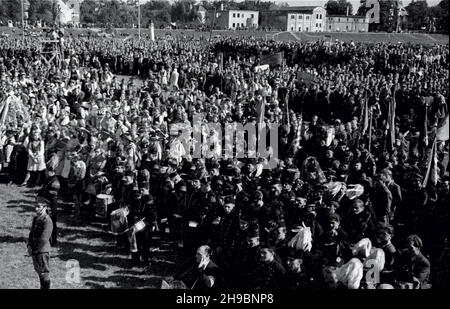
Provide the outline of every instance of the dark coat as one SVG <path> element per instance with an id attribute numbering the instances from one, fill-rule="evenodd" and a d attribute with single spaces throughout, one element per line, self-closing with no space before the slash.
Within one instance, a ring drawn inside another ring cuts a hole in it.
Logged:
<path id="1" fill-rule="evenodd" d="M 221 284 L 220 270 L 218 266 L 212 261 L 210 261 L 204 270 L 195 269 L 196 275 L 196 280 L 192 288 L 192 289 L 216 289 L 220 288 Z M 213 277 L 214 278 L 214 282 L 213 287 L 209 288 L 207 284 L 209 277 Z"/>
<path id="2" fill-rule="evenodd" d="M 50 252 L 51 247 L 50 244 L 50 238 L 53 230 L 53 226 L 51 218 L 46 213 L 41 215 L 34 218 L 28 240 L 28 246 L 30 246 L 33 254 L 37 254 Z"/>
<path id="3" fill-rule="evenodd" d="M 406 282 L 412 282 L 413 277 L 417 278 L 422 285 L 428 283 L 431 268 L 429 260 L 421 253 L 415 256 L 411 256 L 407 253 L 400 254 L 400 256 L 396 265 L 396 272 L 398 276 L 399 280 Z"/>
<path id="4" fill-rule="evenodd" d="M 279 289 L 283 287 L 284 277 L 285 273 L 285 269 L 281 263 L 275 259 L 269 263 L 261 263 L 257 273 L 258 275 L 256 288 L 261 289 Z"/>

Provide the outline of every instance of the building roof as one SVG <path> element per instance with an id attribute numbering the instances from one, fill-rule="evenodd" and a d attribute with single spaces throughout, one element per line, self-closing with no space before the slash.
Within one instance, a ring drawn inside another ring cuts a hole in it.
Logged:
<path id="1" fill-rule="evenodd" d="M 319 6 L 293 6 L 291 7 L 281 7 L 274 10 L 278 11 L 291 12 L 312 13 L 314 9 L 319 8 L 323 8 Z"/>
<path id="2" fill-rule="evenodd" d="M 352 15 L 328 15 L 325 17 L 329 18 L 327 17 L 335 18 L 333 17 L 344 18 L 356 18 L 361 19 L 359 18 L 363 19 L 368 18 L 368 16 Z"/>

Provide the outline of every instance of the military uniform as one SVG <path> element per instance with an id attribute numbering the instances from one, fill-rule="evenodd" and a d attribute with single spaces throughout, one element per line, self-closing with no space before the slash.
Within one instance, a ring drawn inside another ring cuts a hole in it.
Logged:
<path id="1" fill-rule="evenodd" d="M 40 280 L 41 289 L 50 289 L 50 276 L 49 263 L 51 246 L 50 245 L 50 238 L 52 234 L 53 226 L 50 216 L 44 212 L 43 214 L 39 215 L 34 218 L 28 240 L 28 250 L 32 257 L 35 271 L 37 272 Z"/>
<path id="2" fill-rule="evenodd" d="M 57 244 L 57 209 L 58 205 L 57 200 L 59 191 L 61 186 L 57 176 L 53 175 L 48 178 L 45 182 L 40 190 L 39 189 L 38 195 L 46 199 L 51 203 L 49 204 L 50 210 L 50 215 L 53 225 L 53 229 L 51 239 L 51 245 L 53 246 Z"/>

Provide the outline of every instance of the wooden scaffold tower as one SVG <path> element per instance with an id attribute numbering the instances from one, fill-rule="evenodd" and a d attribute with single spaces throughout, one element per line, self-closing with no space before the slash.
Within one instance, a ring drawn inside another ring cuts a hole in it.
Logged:
<path id="1" fill-rule="evenodd" d="M 40 52 L 41 58 L 45 63 L 48 67 L 55 67 L 60 68 L 61 66 L 62 57 L 61 50 L 61 44 L 59 40 L 52 40 L 48 39 L 46 40 L 42 40 L 41 43 L 41 47 Z"/>

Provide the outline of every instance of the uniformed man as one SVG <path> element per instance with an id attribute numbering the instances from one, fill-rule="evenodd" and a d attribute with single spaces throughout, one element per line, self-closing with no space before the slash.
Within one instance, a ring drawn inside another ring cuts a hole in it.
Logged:
<path id="1" fill-rule="evenodd" d="M 51 248 L 50 243 L 53 227 L 52 221 L 47 212 L 48 207 L 50 203 L 47 199 L 38 196 L 36 203 L 36 216 L 34 217 L 27 245 L 28 253 L 32 258 L 35 271 L 38 273 L 41 289 L 50 289 L 51 282 L 50 281 L 50 271 L 49 267 L 50 251 Z"/>
<path id="2" fill-rule="evenodd" d="M 49 206 L 50 212 L 50 216 L 52 220 L 53 226 L 53 230 L 51 238 L 51 245 L 56 247 L 57 243 L 57 200 L 60 188 L 60 183 L 53 168 L 48 167 L 46 172 L 47 178 L 42 187 L 38 192 L 38 196 L 46 199 L 50 202 Z"/>

